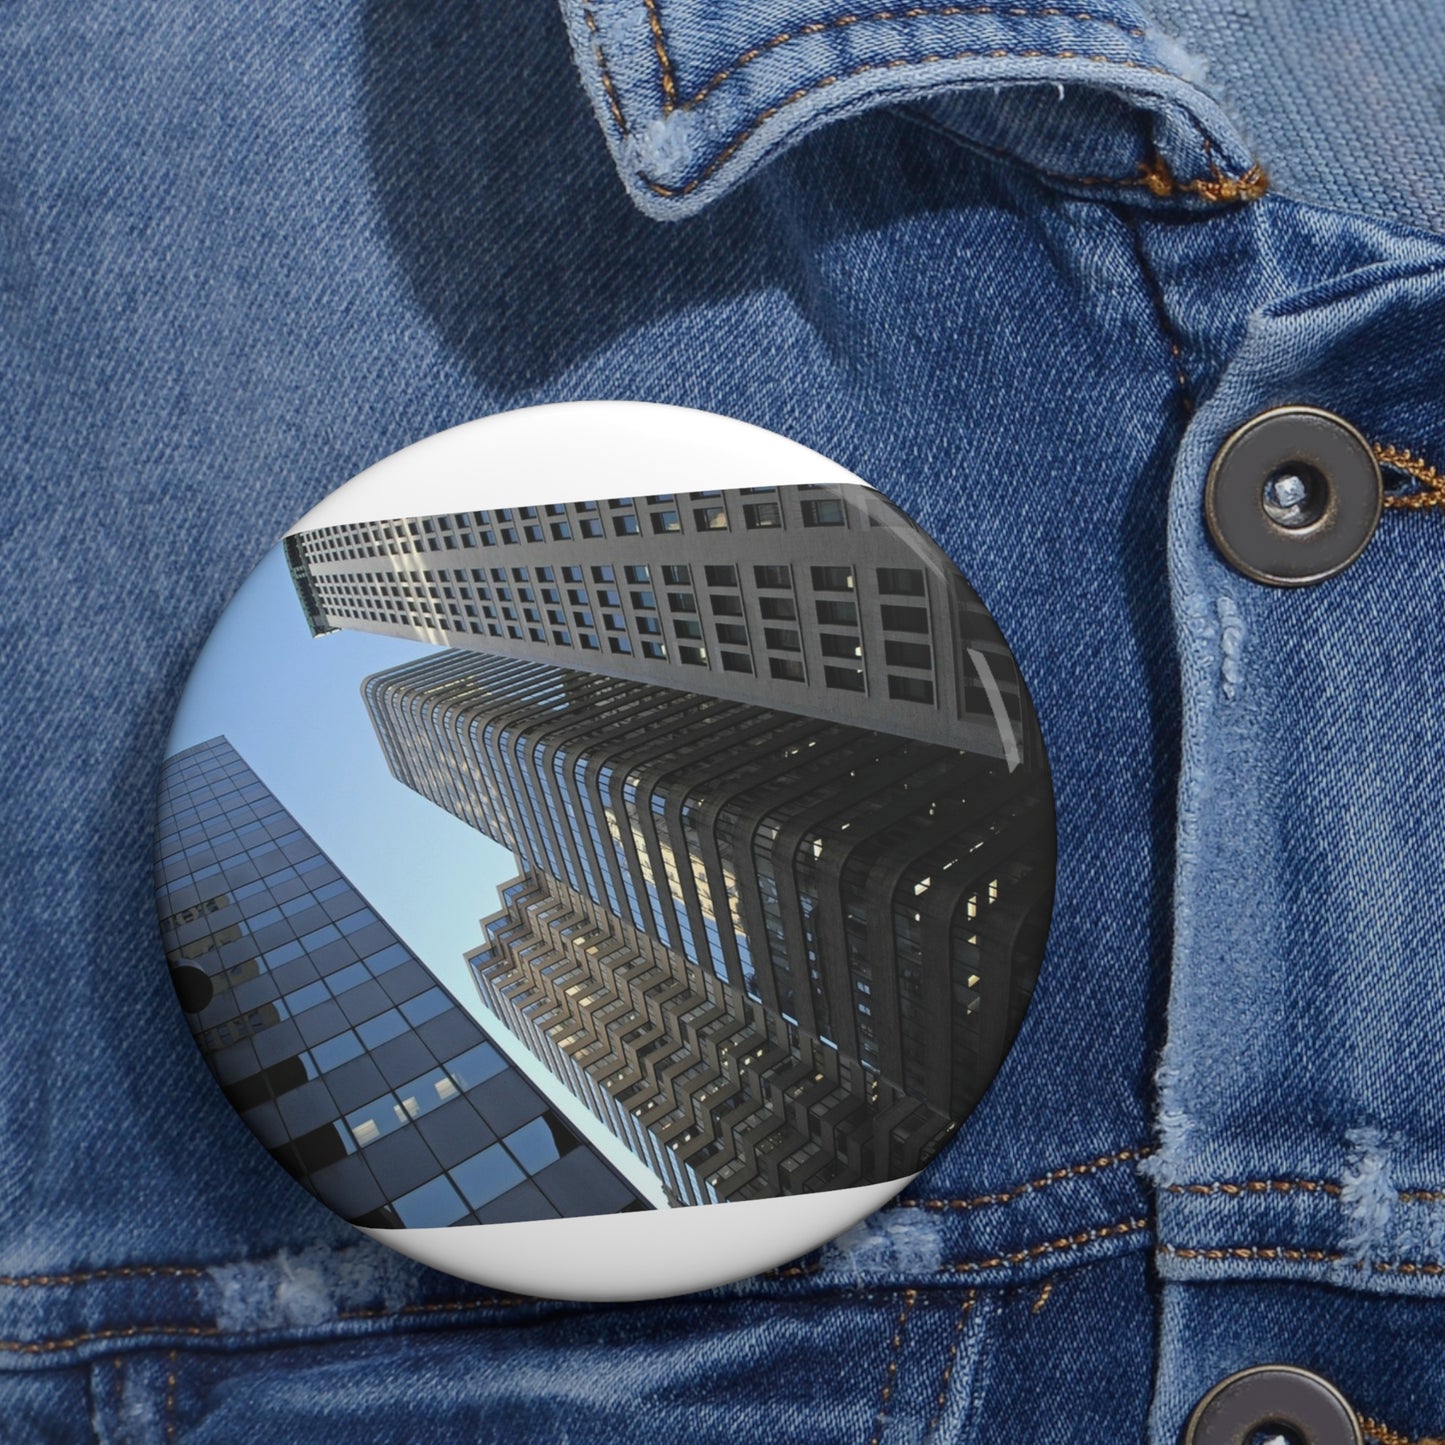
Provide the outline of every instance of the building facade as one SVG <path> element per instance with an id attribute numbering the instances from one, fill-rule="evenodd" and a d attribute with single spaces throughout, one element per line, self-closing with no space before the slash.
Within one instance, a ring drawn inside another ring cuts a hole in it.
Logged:
<path id="1" fill-rule="evenodd" d="M 953 1120 L 793 1025 L 755 998 L 684 958 L 550 876 L 531 872 L 501 887 L 501 911 L 482 921 L 487 942 L 466 956 L 490 1009 L 661 1179 L 672 1197 L 695 1204 L 784 1195 L 857 1185 L 914 1172 L 951 1131 Z"/>
<path id="2" fill-rule="evenodd" d="M 1016 766 L 1030 741 L 1029 711 L 1016 666 L 990 615 L 945 554 L 878 492 L 860 484 L 835 486 L 785 486 L 606 499 L 357 523 L 293 532 L 284 541 L 292 581 L 313 634 L 347 628 L 564 666 L 752 703 L 1003 758 Z"/>
<path id="3" fill-rule="evenodd" d="M 778 1028 L 875 1077 L 886 1097 L 906 1098 L 928 1110 L 872 1161 L 906 1174 L 937 1145 L 930 1121 L 964 1118 L 992 1077 L 1030 998 L 1051 902 L 1054 840 L 1052 802 L 1046 770 L 802 715 L 514 658 L 452 651 L 367 678 L 362 691 L 392 772 L 398 779 L 515 852 L 528 875 L 544 875 L 762 1009 Z"/>
<path id="4" fill-rule="evenodd" d="M 358 893 L 225 738 L 217 737 L 171 756 L 164 766 L 156 854 L 156 895 L 166 953 L 182 1006 L 208 1065 L 242 1118 L 273 1154 L 309 1191 L 350 1222 L 370 1227 L 417 1227 L 562 1217 L 648 1207 L 632 1188 L 559 1116 Z"/>

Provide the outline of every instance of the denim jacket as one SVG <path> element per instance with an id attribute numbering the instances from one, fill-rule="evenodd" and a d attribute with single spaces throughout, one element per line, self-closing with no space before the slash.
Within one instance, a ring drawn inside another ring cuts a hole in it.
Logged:
<path id="1" fill-rule="evenodd" d="M 1439 25 L 1409 6 L 1082 6 L 564 0 L 563 13 L 441 0 L 345 7 L 15 3 L 0 16 L 0 374 L 4 379 L 7 862 L 0 1032 L 0 1440 L 17 1441 L 1118 1441 L 1173 1445 L 1195 1401 L 1232 1370 L 1280 1361 L 1318 1372 L 1342 1391 L 1377 1445 L 1445 1431 L 1445 874 L 1442 604 L 1445 546 L 1445 261 Z M 1059 824 L 1058 901 L 1035 1001 L 1002 1073 L 951 1144 L 896 1204 L 795 1265 L 700 1296 L 616 1307 L 514 1299 L 429 1272 L 354 1234 L 280 1173 L 214 1089 L 170 995 L 150 902 L 149 833 L 163 739 L 186 670 L 229 595 L 284 529 L 340 481 L 408 442 L 478 415 L 540 402 L 617 396 L 721 411 L 808 443 L 886 492 L 948 549 L 998 619 L 1032 688 L 1052 764 Z M 1359 429 L 1385 467 L 1386 511 L 1361 559 L 1321 585 L 1279 590 L 1241 576 L 1209 541 L 1200 500 L 1212 457 L 1241 422 L 1286 402 L 1327 408 Z"/>

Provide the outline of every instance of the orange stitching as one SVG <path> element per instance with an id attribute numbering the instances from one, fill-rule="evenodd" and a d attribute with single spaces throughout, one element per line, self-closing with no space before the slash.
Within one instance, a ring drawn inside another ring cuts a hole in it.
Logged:
<path id="1" fill-rule="evenodd" d="M 1228 1198 L 1238 1198 L 1250 1194 L 1302 1192 L 1307 1193 L 1321 1193 L 1336 1197 L 1342 1193 L 1342 1185 L 1331 1181 L 1301 1178 L 1297 1179 L 1257 1179 L 1241 1181 L 1214 1181 L 1206 1183 L 1165 1185 L 1167 1192 L 1175 1194 L 1206 1195 L 1220 1194 Z M 1398 1190 L 1397 1199 L 1405 1203 L 1431 1203 L 1445 1201 L 1445 1189 L 1429 1188 Z"/>
<path id="2" fill-rule="evenodd" d="M 1167 198 L 1183 193 L 1193 194 L 1212 204 L 1255 201 L 1269 189 L 1269 177 L 1257 162 L 1238 177 L 1229 176 L 1211 158 L 1209 178 L 1197 178 L 1182 182 L 1176 178 L 1164 157 L 1156 154 L 1149 164 L 1141 167 L 1141 182 L 1156 197 Z M 1207 154 L 1213 151 L 1205 136 L 1204 141 Z"/>
<path id="3" fill-rule="evenodd" d="M 1158 1244 L 1156 1248 L 1157 1252 L 1180 1259 L 1217 1261 L 1233 1259 L 1246 1260 L 1279 1260 L 1336 1263 L 1347 1259 L 1346 1254 L 1321 1250 L 1276 1246 L 1241 1246 L 1198 1248 Z"/>
<path id="4" fill-rule="evenodd" d="M 124 1339 L 155 1335 L 170 1337 L 217 1337 L 227 1333 L 218 1326 L 136 1325 L 127 1327 L 86 1332 L 62 1339 L 28 1342 L 0 1340 L 0 1351 L 24 1354 L 47 1353 L 101 1340 Z M 402 1307 L 338 1312 L 337 1320 L 344 1321 L 378 1318 L 409 1314 L 465 1311 L 495 1307 L 505 1307 L 536 1302 L 524 1297 L 490 1297 L 481 1300 L 407 1305 Z M 229 1331 L 232 1339 L 273 1333 L 269 1330 Z"/>
<path id="5" fill-rule="evenodd" d="M 900 1199 L 897 1206 L 938 1210 L 961 1211 L 1010 1203 L 1027 1194 L 1071 1178 L 1085 1176 L 1124 1163 L 1144 1159 L 1156 1152 L 1153 1148 L 1123 1150 L 1053 1170 L 1035 1179 L 1008 1189 L 967 1199 Z"/>
<path id="6" fill-rule="evenodd" d="M 1187 1260 L 1204 1260 L 1214 1262 L 1236 1259 L 1250 1261 L 1254 1260 L 1323 1263 L 1335 1264 L 1349 1261 L 1351 1257 L 1341 1252 L 1282 1246 L 1179 1247 L 1166 1244 L 1158 1244 L 1155 1251 L 1165 1255 Z M 1445 1275 L 1445 1265 L 1434 1261 L 1384 1260 L 1369 1262 L 1368 1268 L 1375 1273 L 1395 1273 L 1407 1276 L 1423 1275 L 1432 1277 Z M 1367 1267 L 1363 1261 L 1353 1261 L 1353 1267 L 1358 1270 Z"/>
<path id="7" fill-rule="evenodd" d="M 176 1428 L 173 1412 L 174 1412 L 177 1375 L 176 1367 L 177 1353 L 174 1349 L 167 1354 L 170 1368 L 167 1380 L 167 1390 L 164 1402 L 165 1437 L 168 1441 L 174 1439 Z"/>
<path id="8" fill-rule="evenodd" d="M 190 1266 L 161 1265 L 157 1266 L 135 1266 L 107 1268 L 87 1272 L 53 1275 L 43 1274 L 27 1276 L 0 1276 L 0 1286 L 27 1288 L 40 1286 L 71 1285 L 109 1278 L 160 1276 L 198 1277 L 207 1273 L 206 1269 Z"/>
<path id="9" fill-rule="evenodd" d="M 1417 1440 L 1413 1440 L 1373 1418 L 1357 1413 L 1358 1422 L 1364 1434 L 1375 1440 L 1378 1445 L 1442 1445 L 1438 1437 L 1423 1437 Z"/>
<path id="10" fill-rule="evenodd" d="M 936 1409 L 924 1432 L 925 1438 L 931 1437 L 942 1416 L 947 1400 L 948 1391 L 964 1328 L 976 1302 L 977 1289 L 970 1289 L 959 1312 L 936 1397 Z"/>
<path id="11" fill-rule="evenodd" d="M 1031 1315 L 1037 1315 L 1045 1308 L 1055 1288 L 1055 1281 L 1051 1277 L 1045 1283 L 1030 1311 Z"/>
<path id="12" fill-rule="evenodd" d="M 676 92 L 672 61 L 666 45 L 656 0 L 645 0 L 649 24 L 653 39 L 653 47 L 659 61 L 662 87 L 664 92 L 664 114 L 670 113 L 676 106 Z"/>
<path id="13" fill-rule="evenodd" d="M 938 19 L 969 15 L 1022 18 L 1048 17 L 1108 26 L 1131 38 L 1142 39 L 1147 33 L 1141 28 L 1127 26 L 1118 21 L 1085 13 L 1071 13 L 1055 7 L 1034 11 L 1016 7 L 950 4 L 936 7 L 914 6 L 901 10 L 885 10 L 867 14 L 853 14 L 804 25 L 793 31 L 780 33 L 744 52 L 732 63 L 715 74 L 677 108 L 690 109 L 697 106 L 723 82 L 762 56 L 794 40 L 863 23 L 886 23 L 919 18 Z"/>
<path id="14" fill-rule="evenodd" d="M 918 1290 L 911 1288 L 904 1292 L 903 1303 L 898 1315 L 890 1346 L 890 1355 L 876 1417 L 876 1427 L 869 1445 L 879 1445 L 886 1422 L 886 1411 L 894 1388 L 898 1367 L 898 1356 L 907 1319 L 918 1298 Z"/>
<path id="15" fill-rule="evenodd" d="M 0 1341 L 0 1351 L 24 1354 L 46 1353 L 99 1340 L 121 1339 L 152 1335 L 214 1337 L 223 1333 L 218 1326 L 176 1326 L 155 1325 L 151 1326 L 137 1326 L 88 1332 L 62 1339 L 34 1342 Z"/>
<path id="16" fill-rule="evenodd" d="M 584 5 L 582 13 L 592 39 L 592 48 L 598 63 L 600 78 L 606 94 L 613 119 L 621 133 L 626 136 L 627 128 L 616 89 L 600 42 L 598 26 L 590 5 Z"/>
<path id="17" fill-rule="evenodd" d="M 1167 1192 L 1175 1194 L 1210 1195 L 1218 1193 L 1234 1199 L 1246 1194 L 1304 1192 L 1308 1193 L 1319 1192 L 1338 1197 L 1342 1192 L 1342 1186 L 1334 1182 L 1311 1179 L 1257 1179 L 1238 1182 L 1216 1182 L 1191 1184 L 1172 1184 L 1167 1186 Z"/>
<path id="18" fill-rule="evenodd" d="M 1385 495 L 1384 507 L 1416 510 L 1445 507 L 1445 475 L 1406 449 L 1384 444 L 1372 444 L 1372 452 L 1380 464 L 1403 472 L 1421 484 L 1422 490 L 1408 494 Z"/>
<path id="19" fill-rule="evenodd" d="M 1118 1224 L 1103 1226 L 1074 1235 L 1038 1244 L 1014 1253 L 986 1259 L 954 1262 L 940 1267 L 944 1272 L 963 1273 L 1014 1265 L 1053 1253 L 1073 1250 L 1101 1240 L 1128 1235 L 1150 1228 L 1150 1220 L 1143 1218 L 1135 1218 Z"/>

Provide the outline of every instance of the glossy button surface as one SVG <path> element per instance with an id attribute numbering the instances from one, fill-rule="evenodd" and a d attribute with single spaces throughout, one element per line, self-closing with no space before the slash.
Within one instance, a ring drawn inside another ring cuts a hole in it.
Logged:
<path id="1" fill-rule="evenodd" d="M 1251 1445 L 1260 1435 L 1279 1434 L 1292 1445 L 1364 1445 L 1356 1413 L 1335 1387 L 1311 1371 L 1287 1365 L 1265 1365 L 1247 1369 L 1228 1376 L 1200 1399 L 1185 1428 L 1182 1445 Z"/>
<path id="2" fill-rule="evenodd" d="M 1235 431 L 1217 452 L 1206 482 L 1205 513 L 1211 535 L 1226 560 L 1246 577 L 1273 586 L 1299 586 L 1319 582 L 1344 570 L 1359 557 L 1378 526 L 1383 496 L 1379 467 L 1366 440 L 1351 425 L 1329 412 L 1306 406 L 1286 406 L 1260 413 Z"/>
<path id="3" fill-rule="evenodd" d="M 155 859 L 157 908 L 166 961 L 197 1044 L 226 1096 L 271 1155 L 324 1205 L 381 1241 L 435 1266 L 515 1292 L 612 1299 L 685 1292 L 757 1272 L 824 1242 L 880 1206 L 924 1167 L 983 1096 L 1024 1016 L 1044 948 L 1055 878 L 1053 801 L 1042 734 L 1008 643 L 951 558 L 883 495 L 813 451 L 725 417 L 637 404 L 596 402 L 513 412 L 430 438 L 352 480 L 291 529 L 229 606 L 186 689 L 163 767 Z M 669 492 L 671 458 L 686 454 L 690 491 Z"/>

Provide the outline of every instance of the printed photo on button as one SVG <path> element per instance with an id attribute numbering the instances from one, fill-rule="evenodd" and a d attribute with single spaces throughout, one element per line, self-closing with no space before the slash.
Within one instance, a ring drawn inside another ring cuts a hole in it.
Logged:
<path id="1" fill-rule="evenodd" d="M 211 1070 L 258 1139 L 313 1193 L 346 1219 L 372 1228 L 478 1224 L 769 1198 L 889 1181 L 918 1172 L 978 1103 L 1022 1021 L 1042 956 L 1055 876 L 1052 798 L 1041 735 L 1016 665 L 990 615 L 945 554 L 885 497 L 864 485 L 773 485 L 721 491 L 597 498 L 321 526 L 289 533 L 236 599 L 189 688 L 164 769 L 156 870 L 165 946 L 182 1006 Z"/>

